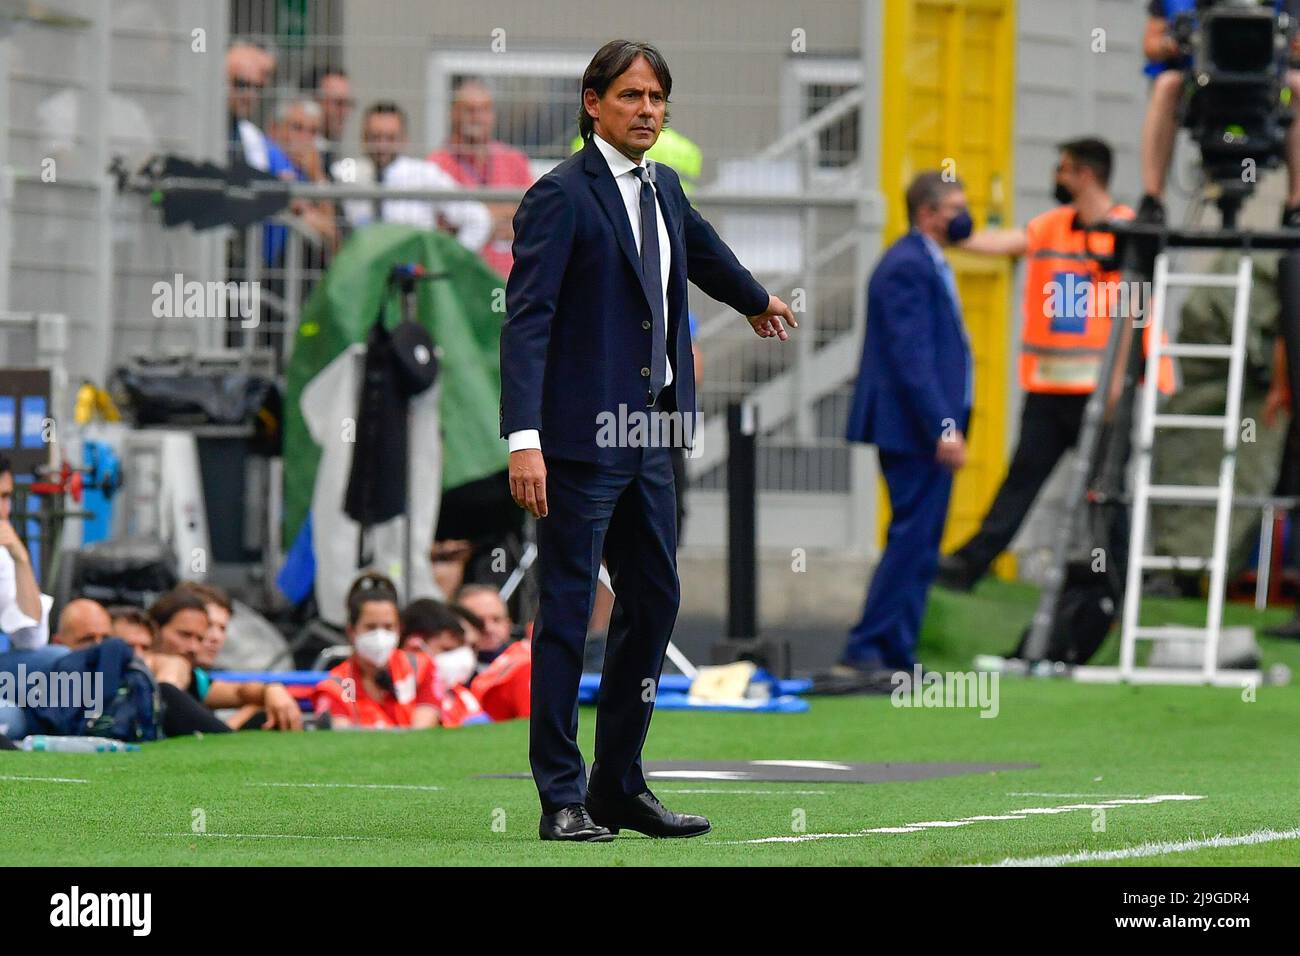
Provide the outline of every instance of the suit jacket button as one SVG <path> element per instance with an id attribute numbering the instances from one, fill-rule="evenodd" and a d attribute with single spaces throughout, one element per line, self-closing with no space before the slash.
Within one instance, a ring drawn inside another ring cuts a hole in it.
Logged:
<path id="1" fill-rule="evenodd" d="M 644 320 L 642 323 L 642 328 L 645 330 L 651 330 L 651 322 L 648 320 Z"/>
<path id="2" fill-rule="evenodd" d="M 648 378 L 650 375 L 650 369 L 644 366 L 641 370 L 642 377 Z"/>

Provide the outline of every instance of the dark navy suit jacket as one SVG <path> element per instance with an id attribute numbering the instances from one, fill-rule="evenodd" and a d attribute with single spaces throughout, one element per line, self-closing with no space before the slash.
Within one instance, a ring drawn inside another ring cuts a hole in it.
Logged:
<path id="1" fill-rule="evenodd" d="M 965 398 L 965 375 L 970 356 L 962 325 L 937 267 L 918 232 L 908 232 L 885 252 L 871 277 L 867 291 L 867 329 L 847 429 L 847 440 L 877 445 L 882 451 L 933 456 L 944 430 L 966 430 L 969 414 Z"/>
<path id="2" fill-rule="evenodd" d="M 638 251 L 621 195 L 606 160 L 590 138 L 583 148 L 530 187 L 514 217 L 514 262 L 507 284 L 507 318 L 501 335 L 501 437 L 518 430 L 538 428 L 544 455 L 604 464 L 626 461 L 637 449 L 600 447 L 597 441 L 601 412 L 646 411 L 649 379 L 641 373 L 651 365 L 651 297 L 663 294 L 643 284 Z M 657 162 L 655 173 L 661 211 L 671 243 L 671 268 L 667 290 L 668 356 L 672 363 L 677 411 L 694 414 L 696 406 L 692 352 L 687 316 L 687 280 L 746 316 L 765 312 L 769 295 L 686 199 L 675 170 Z"/>

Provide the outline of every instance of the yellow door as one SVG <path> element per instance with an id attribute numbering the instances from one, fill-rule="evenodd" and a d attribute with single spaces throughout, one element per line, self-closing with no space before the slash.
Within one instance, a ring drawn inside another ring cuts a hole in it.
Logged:
<path id="1" fill-rule="evenodd" d="M 963 182 L 976 226 L 1011 222 L 1012 114 L 1014 103 L 1014 0 L 889 0 L 885 5 L 881 148 L 881 191 L 888 201 L 884 240 L 890 244 L 908 229 L 903 192 L 914 174 L 929 169 L 950 171 Z M 975 358 L 974 412 L 967 463 L 957 476 L 942 546 L 946 553 L 962 543 L 977 527 L 1006 471 L 1006 397 L 1010 383 L 1009 332 L 1011 261 L 949 251 Z M 889 511 L 882 481 L 881 535 L 887 526 Z"/>

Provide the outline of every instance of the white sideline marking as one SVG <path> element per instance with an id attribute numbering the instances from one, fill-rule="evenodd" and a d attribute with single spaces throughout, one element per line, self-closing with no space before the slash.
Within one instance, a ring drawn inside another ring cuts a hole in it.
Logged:
<path id="1" fill-rule="evenodd" d="M 428 785 L 384 784 L 321 783 L 314 783 L 306 782 L 302 783 L 276 782 L 271 783 L 255 782 L 248 782 L 245 786 L 256 787 L 307 788 L 375 789 L 400 790 L 441 791 L 443 787 Z"/>
<path id="2" fill-rule="evenodd" d="M 867 836 L 874 833 L 913 833 L 935 828 L 949 828 L 965 826 L 971 823 L 992 820 L 1025 819 L 1025 814 L 1046 815 L 1074 812 L 1083 809 L 1115 809 L 1129 805 L 1147 805 L 1170 801 L 1188 801 L 1206 799 L 1200 795 L 1174 794 L 1162 794 L 1144 798 L 1132 798 L 1116 799 L 1097 804 L 1076 804 L 1047 808 L 1026 808 L 1003 815 L 986 815 L 966 817 L 955 821 L 928 821 L 895 826 L 888 826 L 866 829 L 850 833 L 805 834 L 790 836 L 769 837 L 738 841 L 717 841 L 721 843 L 736 844 L 797 843 L 817 840 Z"/>
<path id="3" fill-rule="evenodd" d="M 1100 793 L 1096 792 L 1088 793 L 1037 792 L 1008 792 L 1006 796 L 1030 796 L 1039 797 L 1072 798 L 1085 797 L 1089 798 L 1120 797 L 1133 798 L 1140 797 L 1140 794 L 1124 793 Z"/>
<path id="4" fill-rule="evenodd" d="M 219 833 L 207 832 L 201 833 L 185 832 L 174 833 L 146 833 L 147 836 L 205 838 L 269 839 L 327 840 L 338 841 L 365 841 L 374 839 L 370 837 L 345 835 L 319 835 Z"/>
<path id="5" fill-rule="evenodd" d="M 720 788 L 708 789 L 658 788 L 658 792 L 666 793 L 689 794 L 754 795 L 826 795 L 828 791 L 814 790 L 763 790 L 741 789 L 724 789 Z"/>
<path id="6" fill-rule="evenodd" d="M 993 864 L 973 864 L 977 866 L 1020 867 L 1052 867 L 1084 862 L 1096 862 L 1148 857 L 1193 851 L 1205 848 L 1216 848 L 1258 844 L 1275 841 L 1300 839 L 1300 827 L 1284 831 L 1266 829 L 1239 836 L 1227 837 L 1220 835 L 1208 839 L 1149 843 L 1114 850 L 1098 851 L 1082 851 L 1076 853 L 1015 859 L 1009 858 Z"/>
<path id="7" fill-rule="evenodd" d="M 847 771 L 852 770 L 851 766 L 839 762 L 816 760 L 755 760 L 748 762 L 752 765 L 761 766 L 775 766 L 796 768 Z"/>
<path id="8" fill-rule="evenodd" d="M 54 783 L 71 783 L 86 784 L 91 782 L 87 779 L 73 778 L 28 776 L 6 775 L 0 775 L 0 780 L 11 781 L 47 782 Z"/>

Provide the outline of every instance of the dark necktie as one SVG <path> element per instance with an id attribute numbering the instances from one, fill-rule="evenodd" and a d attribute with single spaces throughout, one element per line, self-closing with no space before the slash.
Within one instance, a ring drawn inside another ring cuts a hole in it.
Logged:
<path id="1" fill-rule="evenodd" d="M 644 165 L 634 169 L 640 183 L 640 211 L 641 237 L 640 252 L 644 285 L 651 305 L 652 319 L 651 337 L 652 341 L 648 404 L 654 404 L 664 386 L 666 378 L 666 328 L 663 307 L 663 295 L 658 234 L 658 215 L 654 189 Z"/>

